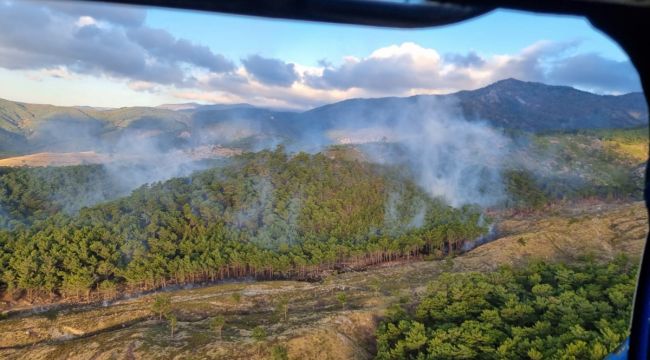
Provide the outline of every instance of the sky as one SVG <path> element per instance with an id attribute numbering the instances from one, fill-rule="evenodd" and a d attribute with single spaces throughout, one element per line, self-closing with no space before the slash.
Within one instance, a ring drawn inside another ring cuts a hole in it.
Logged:
<path id="1" fill-rule="evenodd" d="M 105 107 L 154 106 L 166 103 L 244 103 L 273 108 L 302 110 L 355 97 L 408 96 L 418 94 L 439 94 L 479 88 L 507 77 L 567 86 L 602 94 L 619 94 L 641 90 L 639 78 L 625 53 L 610 39 L 579 17 L 541 15 L 512 11 L 498 10 L 468 21 L 442 27 L 407 30 L 270 19 L 164 9 L 55 1 L 0 0 L 0 98 L 24 102 Z"/>

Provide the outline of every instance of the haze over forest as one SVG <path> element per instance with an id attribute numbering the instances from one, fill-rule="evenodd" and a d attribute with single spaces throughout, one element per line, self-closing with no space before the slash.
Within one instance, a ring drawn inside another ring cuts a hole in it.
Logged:
<path id="1" fill-rule="evenodd" d="M 334 145 L 354 145 L 370 162 L 405 165 L 414 170 L 418 183 L 434 196 L 442 196 L 455 205 L 474 203 L 490 205 L 502 199 L 500 173 L 509 154 L 526 144 L 527 135 L 547 132 L 639 127 L 646 123 L 648 111 L 641 93 L 612 96 L 597 95 L 569 88 L 507 79 L 474 91 L 463 91 L 449 95 L 427 95 L 402 98 L 353 99 L 300 112 L 286 112 L 255 107 L 247 104 L 221 105 L 186 104 L 112 109 L 25 104 L 3 100 L 0 109 L 0 149 L 6 159 L 0 161 L 0 165 L 30 165 L 103 163 L 109 172 L 116 173 L 122 188 L 128 191 L 140 185 L 183 175 L 207 167 L 205 160 L 235 155 L 242 152 L 276 148 L 280 144 L 290 153 L 301 151 L 315 153 Z"/>
<path id="2" fill-rule="evenodd" d="M 320 357 L 322 350 L 339 358 L 370 358 L 366 349 L 377 346 L 377 358 L 401 358 L 420 352 L 453 358 L 461 351 L 471 357 L 490 351 L 509 357 L 573 355 L 598 358 L 614 349 L 625 338 L 636 269 L 633 261 L 643 246 L 647 221 L 640 201 L 647 153 L 647 108 L 640 93 L 606 97 L 576 90 L 508 79 L 476 91 L 444 96 L 349 100 L 300 113 L 275 111 L 244 105 L 192 105 L 112 109 L 67 108 L 2 101 L 3 134 L 14 142 L 3 142 L 5 154 L 0 163 L 0 205 L 0 287 L 8 320 L 0 322 L 4 335 L 0 351 L 11 356 L 46 354 L 58 351 L 87 354 L 86 339 L 100 343 L 100 354 L 130 353 L 124 340 L 133 336 L 144 341 L 135 351 L 143 356 L 162 354 L 148 346 L 176 351 L 285 358 L 281 355 Z M 225 281 L 238 283 L 143 297 L 103 308 L 91 306 L 68 314 L 55 309 L 80 302 L 109 301 L 144 291 Z M 477 330 L 467 326 L 498 327 L 501 333 L 485 333 L 490 345 L 442 346 L 451 332 L 460 332 L 468 345 Z M 307 350 L 295 343 L 294 327 L 315 337 L 332 343 Z M 20 314 L 42 305 L 57 316 L 46 325 Z M 509 293 L 485 293 L 484 289 L 499 289 L 494 282 L 527 289 L 515 302 Z M 247 345 L 241 330 L 254 331 L 256 342 L 273 344 L 268 353 Z M 513 309 L 530 309 L 532 296 L 548 305 L 520 318 Z M 463 289 L 463 297 L 440 299 L 440 288 Z M 570 315 L 598 306 L 599 311 L 578 321 Z M 449 308 L 479 306 L 458 319 Z M 323 284 L 305 290 L 301 282 L 283 282 L 278 279 L 308 280 Z M 471 273 L 492 271 L 499 265 L 514 266 L 496 276 Z M 422 332 L 429 348 L 413 343 L 413 333 Z M 551 304 L 557 296 L 571 306 L 560 311 Z M 516 334 L 522 322 L 531 328 L 525 339 Z M 331 317 L 352 326 L 346 330 L 328 323 Z M 337 343 L 340 333 L 350 334 L 353 342 Z M 590 330 L 575 336 L 576 323 Z M 557 265 L 535 265 L 540 257 Z M 582 286 L 598 289 L 587 295 L 581 293 Z M 103 315 L 106 322 L 83 321 Z M 429 291 L 413 293 L 431 281 Z M 351 270 L 364 270 L 351 277 L 345 274 Z M 567 271 L 583 280 L 577 284 Z M 314 317 L 326 322 L 313 326 Z M 365 336 L 369 327 L 377 336 Z M 584 338 L 595 346 L 584 347 Z"/>
<path id="3" fill-rule="evenodd" d="M 78 358 L 407 359 L 602 359 L 626 340 L 639 260 L 647 237 L 648 221 L 642 198 L 648 155 L 648 108 L 637 73 L 623 52 L 581 18 L 530 15 L 499 10 L 476 19 L 430 31 L 384 29 L 281 21 L 90 3 L 0 0 L 0 249 L 0 358 Z"/>

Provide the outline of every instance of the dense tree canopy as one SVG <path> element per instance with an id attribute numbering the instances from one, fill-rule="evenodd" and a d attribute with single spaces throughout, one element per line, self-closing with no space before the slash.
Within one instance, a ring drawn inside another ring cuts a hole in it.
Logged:
<path id="1" fill-rule="evenodd" d="M 478 273 L 444 274 L 430 285 L 424 297 L 411 309 L 393 308 L 386 320 L 377 331 L 378 359 L 590 359 L 599 360 L 614 350 L 626 338 L 636 278 L 636 266 L 632 266 L 626 258 L 619 258 L 609 264 L 599 265 L 590 262 L 577 266 L 555 265 L 539 263 L 520 269 L 505 268 L 493 273 Z"/>
<path id="2" fill-rule="evenodd" d="M 46 219 L 30 209 L 20 215 L 32 226 L 19 226 L 0 232 L 0 264 L 3 287 L 10 291 L 26 291 L 29 295 L 58 293 L 67 296 L 87 296 L 91 290 L 110 296 L 120 287 L 135 289 L 151 289 L 173 283 L 199 282 L 231 277 L 251 276 L 268 278 L 289 276 L 303 278 L 323 269 L 351 265 L 356 266 L 427 253 L 442 255 L 459 251 L 465 241 L 475 239 L 486 231 L 487 226 L 478 209 L 470 206 L 457 209 L 430 197 L 397 171 L 361 162 L 331 159 L 323 155 L 298 154 L 290 158 L 280 149 L 237 157 L 229 165 L 142 187 L 126 197 L 85 208 L 74 214 L 53 210 Z M 88 176 L 97 170 L 72 169 Z"/>
<path id="3" fill-rule="evenodd" d="M 432 198 L 411 181 L 408 172 L 399 168 L 376 165 L 328 153 L 312 155 L 301 153 L 290 156 L 281 147 L 273 151 L 244 154 L 218 166 L 184 177 L 142 186 L 127 196 L 119 181 L 100 166 L 0 169 L 0 290 L 32 294 L 55 294 L 77 297 L 93 294 L 114 296 L 125 288 L 136 290 L 152 289 L 172 283 L 179 284 L 249 276 L 264 278 L 292 277 L 307 278 L 325 269 L 368 265 L 389 260 L 429 254 L 439 257 L 458 252 L 487 231 L 488 223 L 477 206 L 450 207 L 443 200 Z M 559 197 L 602 195 L 596 187 L 567 190 L 522 169 L 503 172 L 508 206 L 538 208 Z M 615 184 L 615 193 L 628 194 L 626 188 Z"/>
<path id="4" fill-rule="evenodd" d="M 101 165 L 84 165 L 82 166 L 27 168 L 0 168 L 0 228 L 13 227 L 30 223 L 37 220 L 42 220 L 59 212 L 73 214 L 83 207 L 115 198 L 121 195 L 126 195 L 126 189 L 109 176 Z"/>

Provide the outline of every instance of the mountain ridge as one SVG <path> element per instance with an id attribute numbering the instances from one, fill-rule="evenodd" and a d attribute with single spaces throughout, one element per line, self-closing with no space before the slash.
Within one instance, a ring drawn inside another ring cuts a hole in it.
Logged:
<path id="1" fill-rule="evenodd" d="M 482 88 L 441 95 L 416 95 L 407 97 L 355 98 L 324 105 L 301 112 L 292 112 L 253 106 L 249 104 L 218 104 L 204 105 L 193 103 L 160 105 L 156 107 L 128 107 L 105 109 L 86 107 L 66 107 L 43 104 L 32 104 L 0 99 L 0 152 L 25 152 L 56 147 L 55 143 L 69 142 L 75 139 L 68 137 L 63 141 L 44 141 L 55 130 L 63 128 L 75 133 L 82 127 L 84 133 L 117 139 L 125 132 L 134 129 L 155 136 L 159 135 L 192 143 L 206 133 L 216 134 L 218 138 L 231 137 L 236 140 L 252 136 L 291 139 L 302 136 L 300 140 L 323 141 L 327 132 L 341 128 L 350 129 L 377 126 L 389 127 L 405 116 L 423 116 L 443 111 L 470 121 L 482 121 L 501 129 L 529 132 L 565 131 L 610 128 L 627 128 L 648 125 L 648 108 L 642 93 L 637 92 L 618 95 L 599 95 L 569 87 L 522 81 L 510 78 L 498 81 Z"/>

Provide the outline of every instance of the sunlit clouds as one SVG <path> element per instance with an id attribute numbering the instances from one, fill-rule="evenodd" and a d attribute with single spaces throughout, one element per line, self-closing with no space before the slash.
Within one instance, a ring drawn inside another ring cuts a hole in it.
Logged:
<path id="1" fill-rule="evenodd" d="M 108 5 L 49 2 L 0 1 L 0 68 L 23 73 L 26 81 L 41 81 L 45 78 L 98 80 L 121 84 L 126 91 L 159 96 L 174 101 L 194 101 L 212 103 L 249 103 L 254 105 L 290 109 L 305 109 L 336 101 L 357 97 L 407 96 L 419 94 L 440 94 L 473 89 L 507 78 L 571 86 L 592 92 L 616 94 L 641 90 L 638 76 L 630 62 L 609 59 L 595 52 L 580 52 L 580 41 L 554 41 L 540 40 L 512 53 L 484 53 L 473 51 L 449 53 L 413 42 L 403 42 L 377 48 L 365 54 L 354 53 L 338 58 L 325 57 L 317 64 L 301 64 L 288 58 L 263 53 L 243 54 L 238 58 L 229 58 L 215 49 L 202 44 L 200 39 L 188 39 L 146 24 L 147 11 L 141 8 L 126 8 Z"/>

